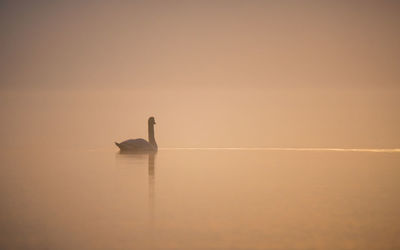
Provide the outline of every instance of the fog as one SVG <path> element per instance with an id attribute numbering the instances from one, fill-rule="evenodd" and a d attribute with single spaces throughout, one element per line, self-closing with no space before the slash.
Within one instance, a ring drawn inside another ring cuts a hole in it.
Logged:
<path id="1" fill-rule="evenodd" d="M 0 194 L 0 249 L 400 249 L 400 185 L 400 111 L 400 1 L 257 1 L 202 1 L 22 1 L 0 1 Z M 133 138 L 147 138 L 149 116 L 155 116 L 155 137 L 159 151 L 140 152 L 150 147 L 142 141 L 130 141 L 125 151 L 119 151 L 114 143 Z"/>
<path id="2" fill-rule="evenodd" d="M 147 138 L 147 117 L 156 116 L 156 139 L 160 147 L 329 147 L 352 148 L 400 148 L 400 114 L 397 109 L 400 103 L 399 68 L 400 58 L 400 4 L 395 1 L 309 1 L 171 1 L 71 3 L 21 2 L 1 1 L 0 6 L 0 98 L 0 106 L 2 147 L 102 148 L 115 147 L 112 142 L 137 137 Z"/>

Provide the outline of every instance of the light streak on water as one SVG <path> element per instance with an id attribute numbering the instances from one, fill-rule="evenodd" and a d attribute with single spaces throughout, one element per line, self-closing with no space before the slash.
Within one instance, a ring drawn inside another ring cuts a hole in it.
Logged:
<path id="1" fill-rule="evenodd" d="M 349 152 L 374 152 L 393 153 L 400 152 L 400 149 L 396 148 L 392 149 L 384 148 L 289 148 L 269 147 L 167 147 L 163 148 L 160 148 L 160 150 L 235 150 L 258 151 L 326 151 Z"/>

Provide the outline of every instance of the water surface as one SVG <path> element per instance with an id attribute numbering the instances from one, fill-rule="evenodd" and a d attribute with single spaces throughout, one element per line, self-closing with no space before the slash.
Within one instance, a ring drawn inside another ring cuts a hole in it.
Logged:
<path id="1" fill-rule="evenodd" d="M 396 249 L 400 247 L 400 153 L 396 152 L 292 150 L 237 150 L 162 149 L 155 155 L 134 155 L 120 154 L 113 150 L 63 150 L 45 151 L 39 150 L 19 151 L 5 150 L 0 153 L 1 176 L 0 249 Z"/>

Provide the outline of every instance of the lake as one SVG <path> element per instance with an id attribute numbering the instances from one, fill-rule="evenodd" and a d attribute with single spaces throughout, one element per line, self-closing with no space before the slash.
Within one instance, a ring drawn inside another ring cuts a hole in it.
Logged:
<path id="1" fill-rule="evenodd" d="M 0 153 L 1 177 L 0 249 L 6 249 L 400 249 L 400 152 L 377 152 L 263 149 L 185 149 L 163 148 L 155 155 L 143 155 L 121 154 L 112 149 L 44 150 L 4 150 Z"/>

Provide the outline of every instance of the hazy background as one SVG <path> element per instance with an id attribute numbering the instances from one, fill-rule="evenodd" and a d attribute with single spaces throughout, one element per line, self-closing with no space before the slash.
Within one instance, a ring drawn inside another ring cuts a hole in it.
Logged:
<path id="1" fill-rule="evenodd" d="M 154 114 L 157 122 L 156 139 L 160 147 L 334 147 L 391 148 L 400 147 L 400 19 L 400 3 L 396 1 L 111 1 L 78 3 L 74 1 L 0 1 L 0 134 L 2 147 L 23 147 L 28 146 L 66 148 L 87 147 L 114 147 L 113 142 L 136 137 L 147 137 L 147 117 Z"/>

